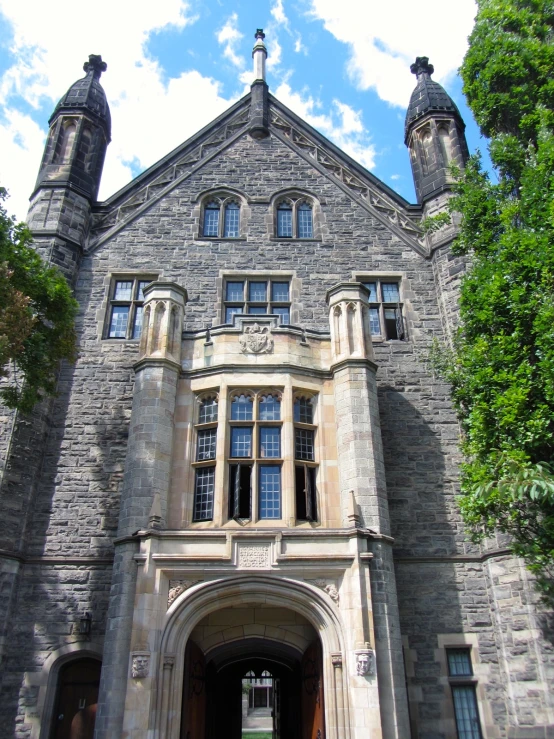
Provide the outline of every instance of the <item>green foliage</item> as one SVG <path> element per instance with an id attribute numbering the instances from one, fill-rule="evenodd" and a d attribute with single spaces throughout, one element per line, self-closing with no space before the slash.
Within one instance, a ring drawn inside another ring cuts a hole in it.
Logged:
<path id="1" fill-rule="evenodd" d="M 524 557 L 545 597 L 554 604 L 554 415 L 554 83 L 553 4 L 541 1 L 480 0 L 476 24 L 461 71 L 468 99 L 483 132 L 490 137 L 490 157 L 498 173 L 498 183 L 493 183 L 482 169 L 479 154 L 471 158 L 459 181 L 449 208 L 461 214 L 460 233 L 454 250 L 470 257 L 470 267 L 462 284 L 460 310 L 461 322 L 452 353 L 442 355 L 442 369 L 452 385 L 453 396 L 464 433 L 461 509 L 464 519 L 476 541 L 496 530 L 511 534 L 514 552 Z"/>
<path id="2" fill-rule="evenodd" d="M 16 224 L 13 218 L 9 217 L 1 203 L 7 196 L 6 190 L 0 187 L 0 377 L 5 378 L 5 385 L 0 392 L 0 398 L 5 405 L 28 412 L 42 396 L 54 394 L 58 367 L 61 359 L 73 360 L 75 351 L 74 321 L 78 306 L 65 279 L 57 269 L 45 265 L 38 254 L 31 246 L 31 235 L 24 223 Z"/>
<path id="3" fill-rule="evenodd" d="M 445 226 L 451 224 L 451 216 L 447 213 L 443 212 L 434 216 L 430 216 L 424 219 L 421 224 L 425 233 L 433 233 L 438 231 Z"/>

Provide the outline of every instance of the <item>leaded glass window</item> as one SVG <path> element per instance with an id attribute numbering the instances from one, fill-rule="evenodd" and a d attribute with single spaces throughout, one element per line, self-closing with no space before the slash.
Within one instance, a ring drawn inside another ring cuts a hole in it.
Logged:
<path id="1" fill-rule="evenodd" d="M 139 278 L 117 279 L 112 282 L 108 325 L 105 338 L 118 339 L 139 339 L 142 331 L 143 311 L 143 303 L 144 299 L 143 290 L 152 281 L 157 278 L 153 275 L 150 279 Z"/>

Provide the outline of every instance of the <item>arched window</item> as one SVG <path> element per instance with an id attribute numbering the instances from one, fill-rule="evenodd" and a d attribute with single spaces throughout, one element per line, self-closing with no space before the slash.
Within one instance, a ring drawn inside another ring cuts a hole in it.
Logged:
<path id="1" fill-rule="evenodd" d="M 213 197 L 204 205 L 202 234 L 204 237 L 221 238 L 237 238 L 240 234 L 240 206 L 236 199 L 232 199 L 228 197 Z"/>
<path id="2" fill-rule="evenodd" d="M 218 416 L 218 402 L 216 397 L 213 396 L 208 398 L 203 399 L 200 404 L 198 423 L 200 424 L 217 422 Z"/>
<path id="3" fill-rule="evenodd" d="M 276 210 L 276 236 L 279 238 L 293 238 L 304 239 L 313 238 L 313 209 L 311 204 L 304 199 L 287 197 L 278 202 Z"/>
<path id="4" fill-rule="evenodd" d="M 72 121 L 63 124 L 63 128 L 62 132 L 58 157 L 57 156 L 58 162 L 64 164 L 69 162 L 73 147 L 77 128 L 75 123 Z"/>

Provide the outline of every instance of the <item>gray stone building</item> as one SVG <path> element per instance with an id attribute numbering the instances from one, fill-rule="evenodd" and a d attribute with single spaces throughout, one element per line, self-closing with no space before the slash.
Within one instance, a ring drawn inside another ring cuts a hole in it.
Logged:
<path id="1" fill-rule="evenodd" d="M 110 129 L 110 112 L 99 78 L 107 65 L 92 55 L 80 80 L 61 98 L 50 120 L 50 130 L 28 217 L 38 250 L 67 276 L 80 303 L 78 360 L 61 368 L 58 394 L 28 417 L 2 413 L 0 642 L 2 659 L 0 736 L 35 739 L 212 739 L 241 737 L 244 679 L 262 679 L 273 711 L 273 739 L 479 739 L 536 739 L 554 736 L 552 624 L 540 609 L 525 570 L 500 539 L 480 548 L 467 542 L 456 505 L 459 430 L 445 384 L 429 370 L 426 355 L 434 337 L 448 342 L 456 317 L 457 291 L 465 263 L 450 252 L 454 226 L 425 236 L 420 220 L 443 209 L 450 190 L 449 163 L 463 164 L 467 155 L 463 120 L 424 57 L 411 68 L 418 78 L 406 118 L 405 141 L 412 161 L 418 204 L 409 204 L 270 95 L 265 80 L 266 46 L 257 32 L 252 91 L 208 126 L 103 203 L 96 200 Z"/>

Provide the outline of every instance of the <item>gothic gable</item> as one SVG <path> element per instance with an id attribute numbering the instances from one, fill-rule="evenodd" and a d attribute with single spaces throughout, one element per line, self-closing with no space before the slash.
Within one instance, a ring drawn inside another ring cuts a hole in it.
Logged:
<path id="1" fill-rule="evenodd" d="M 247 133 L 249 127 L 250 99 L 249 94 L 212 123 L 95 209 L 87 251 L 93 251 L 224 152 Z M 424 235 L 419 222 L 419 208 L 411 206 L 393 191 L 299 118 L 275 98 L 270 96 L 270 131 L 272 135 L 346 194 L 363 209 L 394 233 L 400 241 L 422 255 L 426 254 Z"/>

